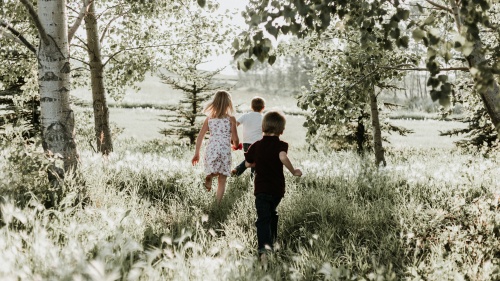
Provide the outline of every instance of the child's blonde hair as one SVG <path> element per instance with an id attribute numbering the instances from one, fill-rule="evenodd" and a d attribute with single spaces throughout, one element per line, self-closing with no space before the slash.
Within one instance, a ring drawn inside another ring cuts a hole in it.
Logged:
<path id="1" fill-rule="evenodd" d="M 221 90 L 216 92 L 212 101 L 207 104 L 203 111 L 206 115 L 212 118 L 220 118 L 233 115 L 234 111 L 231 94 L 226 91 Z"/>

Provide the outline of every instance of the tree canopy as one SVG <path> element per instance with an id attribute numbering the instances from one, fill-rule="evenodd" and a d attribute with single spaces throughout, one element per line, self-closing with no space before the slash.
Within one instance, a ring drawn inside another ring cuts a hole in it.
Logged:
<path id="1" fill-rule="evenodd" d="M 234 44 L 236 59 L 243 54 L 248 54 L 238 62 L 243 67 L 251 67 L 254 60 L 267 61 L 272 64 L 275 60 L 275 50 L 271 42 L 281 37 L 289 35 L 304 38 L 309 35 L 321 36 L 330 27 L 338 28 L 345 26 L 358 30 L 359 36 L 356 40 L 365 53 L 373 53 L 378 49 L 399 52 L 396 47 L 408 48 L 410 44 L 423 44 L 427 51 L 425 67 L 431 74 L 427 84 L 432 87 L 431 96 L 445 104 L 453 90 L 445 71 L 458 69 L 468 71 L 475 82 L 475 86 L 494 125 L 500 132 L 500 94 L 496 78 L 500 74 L 499 45 L 498 11 L 500 4 L 484 0 L 446 1 L 417 0 L 413 1 L 386 0 L 360 1 L 338 0 L 315 1 L 297 0 L 291 1 L 275 0 L 257 1 L 251 0 L 243 14 L 249 27 Z M 416 68 L 420 65 L 408 64 L 404 68 Z M 381 36 L 376 36 L 373 31 L 381 30 Z M 453 23 L 453 30 L 449 31 L 449 23 Z"/>

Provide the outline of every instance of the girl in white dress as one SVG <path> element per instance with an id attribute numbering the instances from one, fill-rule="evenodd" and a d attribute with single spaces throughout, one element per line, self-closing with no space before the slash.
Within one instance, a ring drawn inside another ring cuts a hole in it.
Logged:
<path id="1" fill-rule="evenodd" d="M 231 145 L 238 147 L 239 143 L 236 126 L 236 120 L 234 116 L 234 110 L 231 95 L 225 91 L 219 91 L 215 93 L 213 100 L 208 103 L 203 112 L 207 115 L 196 141 L 195 154 L 191 161 L 193 165 L 197 164 L 200 158 L 199 155 L 201 146 L 206 133 L 209 131 L 210 135 L 206 148 L 204 158 L 205 181 L 204 185 L 207 191 L 211 191 L 213 177 L 218 177 L 218 187 L 216 195 L 218 204 L 221 202 L 225 189 L 227 177 L 231 175 Z"/>

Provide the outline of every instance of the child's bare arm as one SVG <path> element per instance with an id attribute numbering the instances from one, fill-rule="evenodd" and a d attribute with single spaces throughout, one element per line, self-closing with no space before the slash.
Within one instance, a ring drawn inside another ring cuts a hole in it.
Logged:
<path id="1" fill-rule="evenodd" d="M 230 121 L 231 119 L 231 143 L 236 147 L 238 147 L 239 143 L 239 140 L 237 132 L 237 126 L 236 124 L 237 122 L 234 116 L 231 116 Z"/>
<path id="2" fill-rule="evenodd" d="M 301 170 L 299 169 L 294 169 L 294 168 L 291 162 L 288 157 L 286 152 L 282 151 L 279 154 L 280 161 L 284 164 L 283 165 L 295 176 L 299 176 L 299 178 L 302 174 Z"/>
<path id="3" fill-rule="evenodd" d="M 192 159 L 192 165 L 194 165 L 198 163 L 199 161 L 199 154 L 203 140 L 207 131 L 208 131 L 208 117 L 204 122 L 201 129 L 196 141 L 195 150 L 195 154 L 193 158 Z"/>

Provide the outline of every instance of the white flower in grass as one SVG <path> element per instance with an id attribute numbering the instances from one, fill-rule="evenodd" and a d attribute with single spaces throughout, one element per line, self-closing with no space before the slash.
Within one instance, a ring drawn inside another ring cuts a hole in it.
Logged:
<path id="1" fill-rule="evenodd" d="M 334 270 L 330 263 L 324 263 L 318 272 L 318 274 L 320 274 L 324 275 L 326 281 L 327 280 L 334 280 L 332 274 L 333 276 Z"/>
<path id="2" fill-rule="evenodd" d="M 240 241 L 232 240 L 231 242 L 230 240 L 229 247 L 232 248 L 233 248 L 239 251 L 241 251 L 245 249 L 245 247 Z"/>
<path id="3" fill-rule="evenodd" d="M 8 224 L 12 221 L 12 218 L 15 218 L 23 224 L 27 223 L 28 219 L 22 210 L 10 203 L 8 203 L 0 206 L 1 213 L 3 214 L 5 223 Z"/>
<path id="4" fill-rule="evenodd" d="M 201 222 L 203 223 L 208 221 L 209 217 L 207 214 L 203 214 L 201 218 Z"/>
<path id="5" fill-rule="evenodd" d="M 91 261 L 90 261 L 86 269 L 86 271 L 88 274 L 91 280 L 102 281 L 112 281 L 116 280 L 120 278 L 120 275 L 117 269 L 114 269 L 114 270 L 110 272 L 106 272 L 105 264 L 103 261 L 97 260 L 93 260 Z"/>

